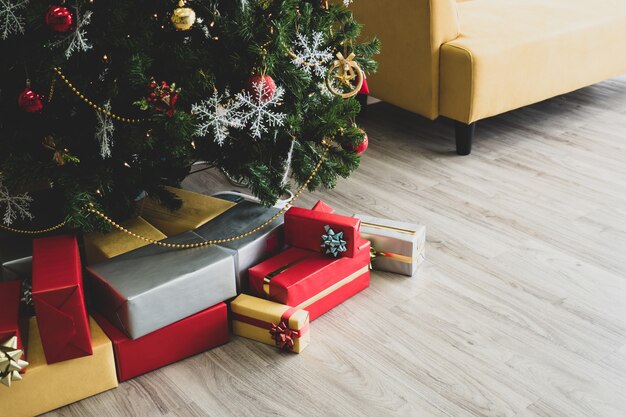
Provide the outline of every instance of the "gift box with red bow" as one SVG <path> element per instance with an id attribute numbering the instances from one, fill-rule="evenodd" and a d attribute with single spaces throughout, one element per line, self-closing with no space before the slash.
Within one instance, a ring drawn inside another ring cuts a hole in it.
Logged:
<path id="1" fill-rule="evenodd" d="M 370 285 L 370 242 L 360 237 L 360 220 L 334 214 L 328 206 L 318 203 L 315 208 L 323 208 L 323 211 L 292 207 L 285 215 L 285 231 L 286 241 L 291 247 L 249 270 L 250 289 L 253 294 L 279 303 L 308 311 L 312 321 Z"/>
<path id="2" fill-rule="evenodd" d="M 283 350 L 299 353 L 310 343 L 309 322 L 309 312 L 247 295 L 241 294 L 231 304 L 233 332 L 237 335 L 275 346 Z"/>
<path id="3" fill-rule="evenodd" d="M 121 382 L 224 344 L 229 341 L 229 332 L 227 307 L 225 303 L 220 303 L 212 307 L 135 340 L 131 339 L 118 329 L 105 318 L 98 314 L 94 314 L 95 319 L 105 333 L 113 343 L 118 380 Z"/>
<path id="4" fill-rule="evenodd" d="M 75 236 L 57 236 L 33 240 L 32 287 L 32 296 L 35 307 L 38 325 L 44 352 L 48 364 L 54 363 L 85 356 L 92 355 L 92 349 L 88 317 L 86 312 L 83 287 L 82 269 L 77 242 Z"/>

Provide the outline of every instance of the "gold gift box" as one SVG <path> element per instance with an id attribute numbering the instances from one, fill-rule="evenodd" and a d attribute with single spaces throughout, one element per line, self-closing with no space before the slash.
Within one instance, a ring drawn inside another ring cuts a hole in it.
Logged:
<path id="1" fill-rule="evenodd" d="M 84 236 L 84 242 L 87 265 L 93 265 L 114 257 L 144 246 L 148 245 L 149 243 L 131 236 L 119 230 L 115 229 L 108 233 L 100 233 L 98 232 L 90 233 Z M 123 227 L 136 234 L 155 240 L 161 240 L 167 237 L 165 234 L 141 217 L 137 217 L 122 224 Z"/>
<path id="2" fill-rule="evenodd" d="M 15 417 L 28 417 L 38 415 L 72 403 L 108 390 L 118 386 L 113 351 L 111 342 L 94 320 L 90 318 L 90 326 L 93 350 L 93 355 L 49 365 L 46 362 L 36 320 L 31 318 L 27 353 L 29 365 L 21 381 L 14 381 L 10 388 L 0 386 L 0 415 Z"/>
<path id="3" fill-rule="evenodd" d="M 155 227 L 168 236 L 172 236 L 196 229 L 229 209 L 235 205 L 235 203 L 177 188 L 167 187 L 167 190 L 171 192 L 181 199 L 183 203 L 179 210 L 172 211 L 160 204 L 155 200 L 149 197 L 143 199 L 139 204 L 139 211 L 141 216 Z"/>
<path id="4" fill-rule="evenodd" d="M 234 334 L 261 342 L 270 345 L 277 346 L 277 342 L 272 336 L 268 328 L 262 326 L 281 323 L 283 314 L 292 307 L 287 306 L 267 300 L 243 294 L 241 294 L 231 303 L 232 325 Z M 294 344 L 293 349 L 287 349 L 299 354 L 310 343 L 309 320 L 309 313 L 304 310 L 296 310 L 288 320 L 288 329 L 301 333 L 298 337 L 294 338 Z M 251 324 L 255 322 L 260 322 L 256 324 Z"/>

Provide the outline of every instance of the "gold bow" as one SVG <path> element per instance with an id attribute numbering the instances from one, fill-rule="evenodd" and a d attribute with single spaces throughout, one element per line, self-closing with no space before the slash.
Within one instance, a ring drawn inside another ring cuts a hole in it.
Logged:
<path id="1" fill-rule="evenodd" d="M 52 136 L 48 136 L 44 138 L 42 145 L 46 148 L 54 151 L 53 157 L 53 161 L 59 166 L 64 166 L 67 162 L 74 163 L 79 163 L 80 159 L 74 156 L 69 153 L 69 149 L 58 149 L 53 137 Z"/>
<path id="2" fill-rule="evenodd" d="M 0 382 L 10 388 L 12 381 L 22 379 L 20 372 L 29 365 L 27 361 L 21 360 L 23 353 L 22 349 L 17 349 L 17 337 L 14 336 L 0 346 Z"/>
<path id="3" fill-rule="evenodd" d="M 356 55 L 352 53 L 346 58 L 341 52 L 337 52 L 337 60 L 334 60 L 327 77 L 327 86 L 332 93 L 343 98 L 349 98 L 355 96 L 361 89 L 363 84 L 364 78 L 363 72 L 355 60 Z M 335 86 L 333 81 L 339 84 L 339 87 Z"/>

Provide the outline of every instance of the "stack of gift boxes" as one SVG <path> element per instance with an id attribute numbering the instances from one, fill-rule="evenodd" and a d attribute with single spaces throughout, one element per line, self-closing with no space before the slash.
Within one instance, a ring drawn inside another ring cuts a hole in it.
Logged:
<path id="1" fill-rule="evenodd" d="M 162 243 L 155 246 L 119 230 L 106 234 L 90 234 L 83 237 L 83 266 L 75 236 L 57 236 L 34 240 L 32 256 L 3 264 L 4 282 L 0 282 L 0 379 L 8 388 L 0 387 L 0 410 L 12 416 L 34 416 L 112 388 L 120 382 L 229 342 L 230 324 L 233 333 L 290 351 L 301 352 L 310 342 L 309 323 L 370 285 L 370 267 L 412 276 L 424 255 L 425 227 L 360 216 L 340 216 L 321 201 L 311 210 L 291 206 L 282 216 L 279 210 L 236 198 L 217 198 L 171 189 L 184 202 L 180 211 L 170 212 L 148 198 L 141 203 L 140 216 L 123 225 L 127 231 Z M 215 246 L 202 246 L 205 241 L 216 241 Z M 27 305 L 31 297 L 36 317 Z M 265 224 L 258 233 L 247 232 Z M 180 245 L 201 245 L 184 250 Z"/>

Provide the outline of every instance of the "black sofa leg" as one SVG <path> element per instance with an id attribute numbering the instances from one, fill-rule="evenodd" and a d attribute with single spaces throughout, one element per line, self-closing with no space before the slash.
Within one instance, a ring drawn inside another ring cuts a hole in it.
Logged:
<path id="1" fill-rule="evenodd" d="M 472 143 L 475 131 L 476 123 L 466 124 L 456 121 L 455 124 L 456 150 L 458 155 L 470 155 L 472 148 Z"/>

